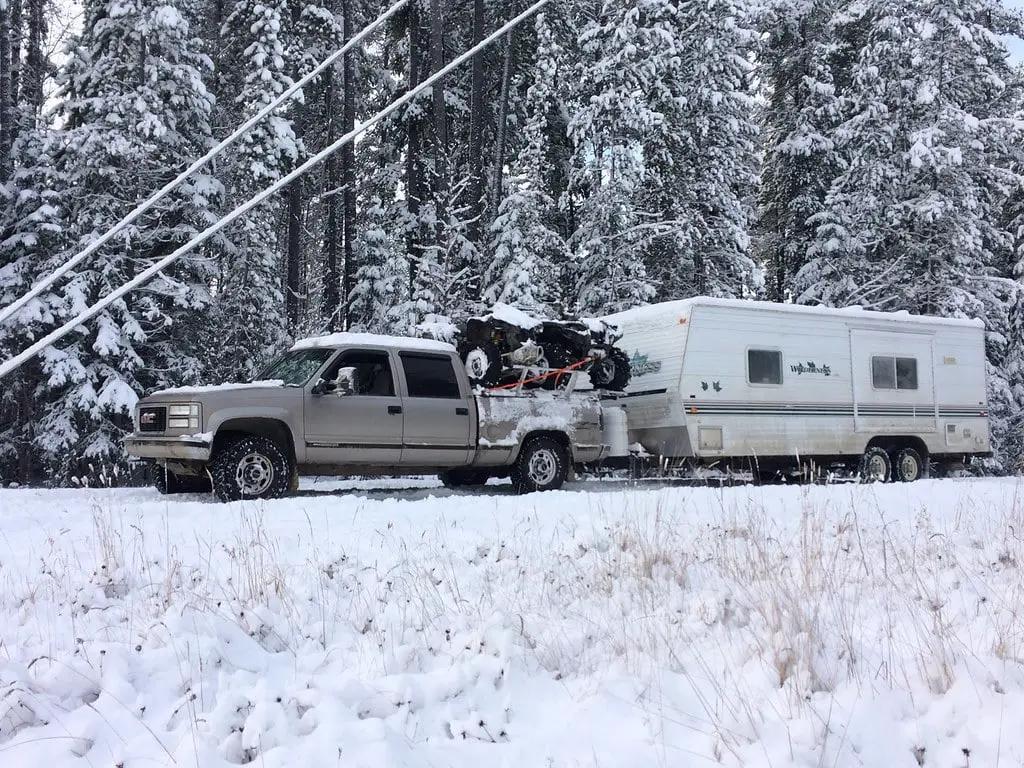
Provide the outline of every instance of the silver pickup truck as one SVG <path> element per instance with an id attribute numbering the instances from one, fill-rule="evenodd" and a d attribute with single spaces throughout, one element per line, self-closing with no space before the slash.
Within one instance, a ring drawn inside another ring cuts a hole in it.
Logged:
<path id="1" fill-rule="evenodd" d="M 163 493 L 211 488 L 221 500 L 279 497 L 296 488 L 299 475 L 399 475 L 437 473 L 448 486 L 482 485 L 492 476 L 510 476 L 517 492 L 559 489 L 573 466 L 598 461 L 606 454 L 601 403 L 595 395 L 542 391 L 519 392 L 495 391 L 475 395 L 454 346 L 429 340 L 344 333 L 301 340 L 251 383 L 159 390 L 136 405 L 134 433 L 124 441 L 129 456 L 158 464 L 155 484 Z"/>

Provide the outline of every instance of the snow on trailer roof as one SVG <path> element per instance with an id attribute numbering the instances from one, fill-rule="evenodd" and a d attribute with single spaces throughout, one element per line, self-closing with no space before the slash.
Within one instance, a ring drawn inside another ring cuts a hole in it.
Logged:
<path id="1" fill-rule="evenodd" d="M 414 337 L 390 336 L 364 333 L 341 332 L 332 334 L 306 338 L 296 341 L 290 349 L 294 350 L 320 348 L 330 348 L 346 346 L 365 346 L 398 347 L 411 350 L 439 352 L 455 352 L 455 347 L 450 343 L 429 339 Z"/>
<path id="2" fill-rule="evenodd" d="M 688 314 L 691 309 L 698 306 L 708 306 L 747 309 L 756 309 L 775 312 L 821 316 L 833 316 L 840 315 L 861 317 L 868 320 L 899 320 L 965 327 L 985 327 L 981 319 L 951 318 L 912 314 L 906 311 L 890 312 L 866 309 L 859 306 L 836 308 L 739 299 L 727 299 L 707 297 L 695 297 L 638 307 L 603 317 L 603 321 L 616 325 L 624 322 L 655 321 L 677 317 L 682 314 Z"/>

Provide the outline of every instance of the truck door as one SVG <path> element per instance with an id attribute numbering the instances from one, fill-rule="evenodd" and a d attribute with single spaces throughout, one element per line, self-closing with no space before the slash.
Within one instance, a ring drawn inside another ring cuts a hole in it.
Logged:
<path id="1" fill-rule="evenodd" d="M 935 431 L 937 427 L 933 357 L 933 337 L 926 333 L 851 330 L 852 379 L 854 400 L 855 431 L 879 434 L 910 434 Z"/>
<path id="2" fill-rule="evenodd" d="M 395 465 L 400 461 L 403 429 L 402 401 L 397 392 L 392 364 L 388 350 L 353 349 L 344 351 L 331 363 L 321 379 L 333 381 L 341 368 L 350 367 L 355 368 L 354 389 L 348 394 L 329 392 L 319 395 L 306 390 L 303 416 L 308 463 L 342 464 Z"/>
<path id="3" fill-rule="evenodd" d="M 472 410 L 476 403 L 468 391 L 463 392 L 451 356 L 426 352 L 403 352 L 399 354 L 406 387 L 403 399 L 404 425 L 402 464 L 407 466 L 450 467 L 464 466 L 470 461 L 474 451 Z"/>

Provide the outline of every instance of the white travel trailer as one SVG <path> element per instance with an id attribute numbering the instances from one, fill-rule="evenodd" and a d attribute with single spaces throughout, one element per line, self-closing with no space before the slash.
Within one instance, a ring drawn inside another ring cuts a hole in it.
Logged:
<path id="1" fill-rule="evenodd" d="M 982 322 L 869 311 L 858 308 L 835 309 L 739 300 L 693 298 L 637 308 L 603 318 L 624 332 L 618 344 L 631 358 L 632 378 L 620 403 L 625 406 L 630 443 L 639 443 L 647 453 L 675 462 L 719 466 L 764 475 L 842 465 L 878 480 L 914 480 L 927 474 L 930 461 L 940 467 L 956 465 L 990 452 L 987 410 L 984 334 Z"/>

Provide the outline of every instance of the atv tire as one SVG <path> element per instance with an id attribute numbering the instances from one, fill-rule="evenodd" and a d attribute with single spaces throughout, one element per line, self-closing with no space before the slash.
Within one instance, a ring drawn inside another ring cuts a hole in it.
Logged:
<path id="1" fill-rule="evenodd" d="M 593 385 L 596 389 L 603 389 L 613 391 L 623 391 L 629 383 L 631 377 L 630 360 L 625 352 L 615 347 L 606 348 L 606 356 L 594 362 L 589 369 L 590 378 Z"/>
<path id="2" fill-rule="evenodd" d="M 463 361 L 468 378 L 473 385 L 493 386 L 499 383 L 502 372 L 502 360 L 499 348 L 491 342 L 483 342 L 476 344 L 469 343 L 460 347 L 459 351 L 460 357 Z"/>

